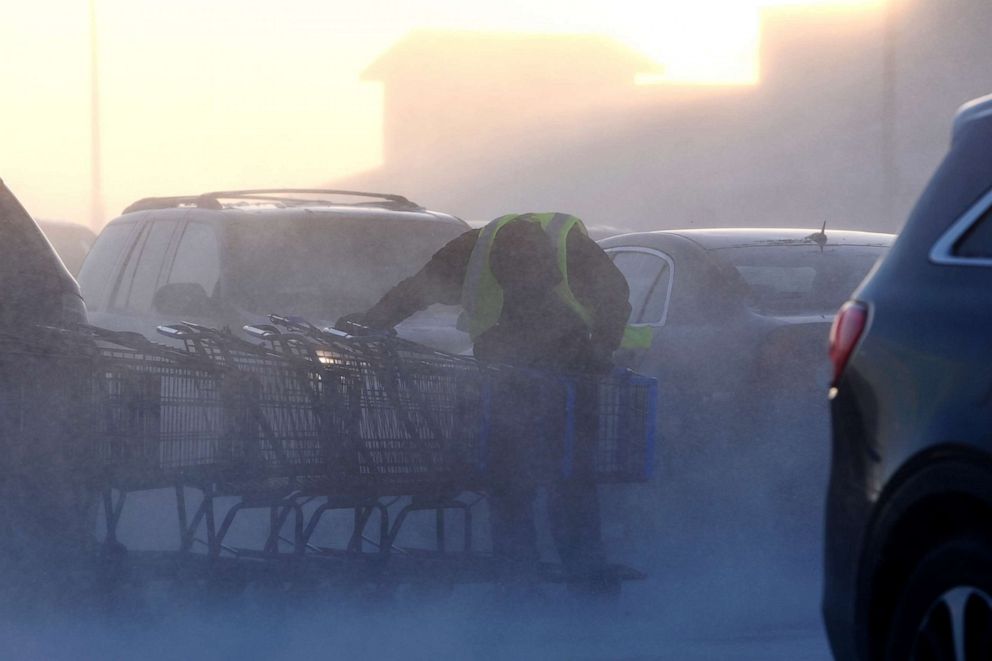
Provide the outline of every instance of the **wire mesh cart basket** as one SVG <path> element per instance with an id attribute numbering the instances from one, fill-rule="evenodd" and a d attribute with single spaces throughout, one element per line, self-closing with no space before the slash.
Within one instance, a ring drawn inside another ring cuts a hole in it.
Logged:
<path id="1" fill-rule="evenodd" d="M 653 462 L 657 390 L 655 381 L 626 371 L 602 377 L 545 373 L 480 363 L 469 357 L 446 354 L 391 336 L 348 336 L 295 319 L 273 316 L 270 324 L 246 327 L 250 340 L 187 322 L 160 327 L 160 332 L 181 346 L 165 346 L 138 335 L 84 327 L 74 331 L 49 331 L 62 353 L 37 350 L 59 366 L 62 399 L 74 402 L 63 418 L 74 420 L 74 430 L 60 437 L 70 464 L 84 466 L 83 491 L 102 496 L 105 545 L 118 549 L 118 530 L 128 493 L 166 488 L 174 491 L 179 533 L 177 552 L 128 553 L 129 562 L 170 568 L 198 566 L 207 577 L 225 562 L 312 578 L 333 573 L 358 580 L 394 581 L 433 573 L 445 580 L 485 580 L 494 576 L 492 557 L 477 552 L 473 538 L 473 508 L 507 475 L 539 485 L 577 478 L 597 482 L 632 482 L 648 480 Z M 27 401 L 37 394 L 16 378 L 30 367 L 16 356 L 31 355 L 30 347 L 13 350 L 10 339 L 1 337 L 0 429 L 7 444 L 25 443 Z M 269 513 L 259 543 L 245 547 L 228 541 L 238 515 L 250 509 Z M 404 534 L 433 542 L 426 547 L 405 545 L 400 537 L 410 516 L 417 513 L 433 515 L 431 523 Z M 344 510 L 351 524 L 327 528 L 326 515 Z M 92 497 L 78 496 L 80 512 Z"/>

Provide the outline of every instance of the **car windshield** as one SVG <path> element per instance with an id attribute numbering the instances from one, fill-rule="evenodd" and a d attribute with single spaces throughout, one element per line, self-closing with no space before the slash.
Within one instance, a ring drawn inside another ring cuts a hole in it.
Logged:
<path id="1" fill-rule="evenodd" d="M 721 256 L 732 265 L 747 287 L 748 303 L 755 311 L 765 314 L 779 315 L 832 314 L 858 285 L 887 248 L 876 246 L 825 246 L 822 251 L 817 245 L 780 245 L 776 246 L 754 246 L 719 249 Z"/>
<path id="2" fill-rule="evenodd" d="M 414 274 L 445 243 L 466 230 L 454 223 L 408 219 L 334 219 L 315 217 L 291 219 L 287 222 L 264 222 L 251 218 L 233 227 L 230 249 L 232 264 L 231 293 L 235 303 L 248 311 L 260 314 L 276 312 L 302 315 L 315 320 L 332 320 L 342 315 L 366 310 L 399 281 Z"/>

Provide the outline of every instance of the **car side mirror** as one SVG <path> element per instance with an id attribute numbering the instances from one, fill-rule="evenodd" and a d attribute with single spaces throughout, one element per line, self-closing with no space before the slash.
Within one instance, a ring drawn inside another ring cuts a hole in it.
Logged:
<path id="1" fill-rule="evenodd" d="M 156 312 L 166 316 L 179 318 L 184 317 L 208 317 L 214 314 L 217 307 L 200 284 L 196 283 L 170 283 L 159 288 L 155 293 L 152 301 L 152 305 Z"/>

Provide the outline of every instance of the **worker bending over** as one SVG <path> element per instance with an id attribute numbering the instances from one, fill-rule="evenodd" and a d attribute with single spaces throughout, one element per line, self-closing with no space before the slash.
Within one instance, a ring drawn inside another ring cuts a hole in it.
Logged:
<path id="1" fill-rule="evenodd" d="M 375 328 L 391 328 L 417 311 L 436 303 L 463 306 L 460 325 L 471 334 L 474 356 L 481 361 L 546 371 L 601 375 L 609 372 L 630 312 L 627 282 L 608 256 L 589 236 L 579 218 L 559 212 L 502 215 L 482 228 L 468 231 L 443 246 L 419 272 L 401 282 L 365 313 L 344 318 Z M 519 374 L 495 388 L 491 464 L 494 485 L 490 497 L 494 553 L 516 562 L 536 565 L 538 556 L 533 518 L 534 482 L 527 478 L 526 448 L 540 445 L 533 441 L 534 427 L 526 412 L 533 410 L 534 395 Z M 606 575 L 600 528 L 599 505 L 589 457 L 582 461 L 582 447 L 591 448 L 597 425 L 595 387 L 579 387 L 576 400 L 576 433 L 578 457 L 573 475 L 552 485 L 549 495 L 552 534 L 566 572 L 576 587 L 597 591 L 614 589 L 615 580 Z"/>

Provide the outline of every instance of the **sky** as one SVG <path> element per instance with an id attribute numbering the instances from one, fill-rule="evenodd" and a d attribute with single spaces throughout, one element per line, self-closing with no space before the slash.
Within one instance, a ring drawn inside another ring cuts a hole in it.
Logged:
<path id="1" fill-rule="evenodd" d="M 113 217 L 138 197 L 249 187 L 312 186 L 376 166 L 381 160 L 382 89 L 378 83 L 358 80 L 363 69 L 409 31 L 422 28 L 609 35 L 643 52 L 664 65 L 665 77 L 641 82 L 758 85 L 759 11 L 765 5 L 873 5 L 883 0 L 504 0 L 500 2 L 468 0 L 363 0 L 285 0 L 278 3 L 253 0 L 94 0 L 98 42 L 103 201 L 97 224 Z M 0 83 L 4 92 L 0 115 L 0 175 L 35 216 L 91 223 L 89 7 L 83 0 L 0 0 Z"/>

